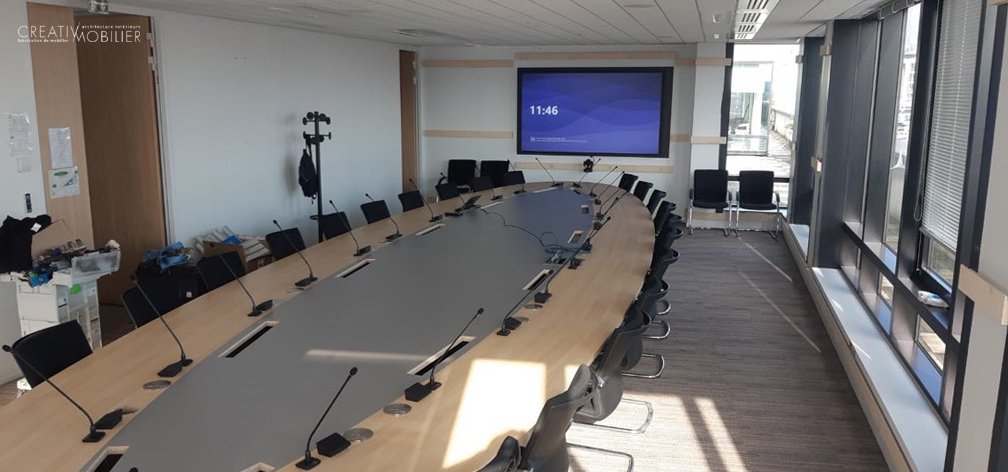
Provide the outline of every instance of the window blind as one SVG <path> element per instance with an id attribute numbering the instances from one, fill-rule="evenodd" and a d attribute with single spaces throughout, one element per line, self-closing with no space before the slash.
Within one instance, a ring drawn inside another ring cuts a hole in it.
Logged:
<path id="1" fill-rule="evenodd" d="M 926 170 L 922 222 L 922 230 L 935 240 L 954 250 L 957 246 L 964 180 L 973 104 L 972 100 L 982 7 L 983 0 L 945 0 L 943 4 L 939 38 L 932 120 Z"/>

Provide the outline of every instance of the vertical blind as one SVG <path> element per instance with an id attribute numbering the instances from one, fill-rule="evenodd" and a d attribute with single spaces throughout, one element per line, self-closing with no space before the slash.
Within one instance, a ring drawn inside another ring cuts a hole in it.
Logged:
<path id="1" fill-rule="evenodd" d="M 927 160 L 922 220 L 922 230 L 935 240 L 953 250 L 957 247 L 961 206 L 973 103 L 974 80 L 983 0 L 945 0 L 943 4 L 938 49 L 936 77 L 930 138 Z"/>

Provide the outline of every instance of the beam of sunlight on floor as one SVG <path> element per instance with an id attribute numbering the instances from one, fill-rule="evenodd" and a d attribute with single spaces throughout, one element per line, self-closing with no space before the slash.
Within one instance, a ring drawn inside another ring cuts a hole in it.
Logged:
<path id="1" fill-rule="evenodd" d="M 741 472 L 745 472 L 747 469 L 732 440 L 731 435 L 717 410 L 717 408 L 712 400 L 705 398 L 695 398 L 694 402 L 701 414 L 702 419 L 708 431 L 721 458 L 721 463 L 725 465 L 731 470 Z"/>
<path id="2" fill-rule="evenodd" d="M 737 272 L 746 280 L 749 285 L 753 287 L 766 302 L 798 333 L 817 353 L 822 354 L 821 349 L 794 323 L 790 317 L 786 314 L 766 295 L 764 291 L 755 284 L 747 275 L 740 271 Z"/>
<path id="3" fill-rule="evenodd" d="M 507 405 L 526 404 L 543 405 L 545 401 L 546 368 L 544 364 L 490 359 L 478 359 L 472 362 L 443 463 L 444 468 L 452 467 L 491 447 L 496 447 L 504 436 L 516 430 L 526 431 L 535 423 L 539 409 L 526 408 L 520 411 L 536 411 L 532 418 L 513 415 Z M 515 381 L 525 385 L 520 389 L 508 388 Z"/>
<path id="4" fill-rule="evenodd" d="M 705 457 L 703 449 L 700 445 L 700 440 L 690 422 L 686 420 L 676 427 L 684 432 L 682 441 L 677 443 L 675 449 L 676 459 L 673 463 L 685 463 L 689 462 L 690 458 Z M 674 395 L 671 399 L 669 417 L 673 418 L 688 419 L 689 414 L 682 399 Z M 695 466 L 700 467 L 699 462 Z M 704 470 L 710 470 L 709 467 Z"/>
<path id="5" fill-rule="evenodd" d="M 744 242 L 743 244 L 748 248 L 760 258 L 772 267 L 786 279 L 790 282 L 793 282 L 793 279 L 788 275 L 778 266 L 771 261 L 750 244 Z"/>

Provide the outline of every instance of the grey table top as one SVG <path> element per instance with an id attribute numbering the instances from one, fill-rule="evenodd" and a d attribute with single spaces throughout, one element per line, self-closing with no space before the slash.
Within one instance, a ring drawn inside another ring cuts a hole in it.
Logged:
<path id="1" fill-rule="evenodd" d="M 225 344 L 216 353 L 190 369 L 108 442 L 109 448 L 128 448 L 113 470 L 125 472 L 136 466 L 140 472 L 181 471 L 242 471 L 260 462 L 280 467 L 302 456 L 307 436 L 353 365 L 360 369 L 321 426 L 315 440 L 335 432 L 343 432 L 401 396 L 404 389 L 421 378 L 409 372 L 446 347 L 480 306 L 486 311 L 466 333 L 477 340 L 496 331 L 503 317 L 531 295 L 523 287 L 545 268 L 557 268 L 545 263 L 549 254 L 537 238 L 517 228 L 504 226 L 501 217 L 477 209 L 442 222 L 444 226 L 425 235 L 409 234 L 365 257 L 374 261 L 345 279 L 337 275 L 317 282 L 301 294 L 277 306 L 252 327 Z M 593 208 L 586 215 L 579 208 L 591 200 L 566 188 L 519 195 L 489 206 L 486 211 L 498 213 L 510 224 L 527 228 L 546 244 L 565 244 L 574 230 L 590 231 Z M 225 357 L 232 347 L 267 322 L 272 328 L 234 358 Z"/>

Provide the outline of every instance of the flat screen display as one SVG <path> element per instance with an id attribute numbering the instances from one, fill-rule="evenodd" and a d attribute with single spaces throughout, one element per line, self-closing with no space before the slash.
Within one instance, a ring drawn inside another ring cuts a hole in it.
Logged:
<path id="1" fill-rule="evenodd" d="M 596 155 L 655 157 L 668 157 L 672 68 L 519 68 L 518 73 L 518 120 L 517 153 L 522 154 Z"/>

